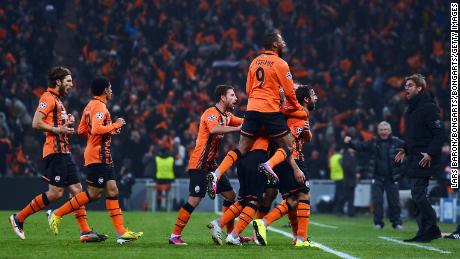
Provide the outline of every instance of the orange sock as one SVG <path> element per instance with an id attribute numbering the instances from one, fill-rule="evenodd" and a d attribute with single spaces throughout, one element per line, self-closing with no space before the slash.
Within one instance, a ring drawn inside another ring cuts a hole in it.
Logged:
<path id="1" fill-rule="evenodd" d="M 87 215 L 85 206 L 81 206 L 80 208 L 74 211 L 73 212 L 74 216 L 78 223 L 80 228 L 80 232 L 90 232 L 92 231 L 88 224 L 87 219 Z"/>
<path id="2" fill-rule="evenodd" d="M 235 164 L 239 157 L 240 156 L 237 154 L 241 153 L 237 150 L 235 152 L 234 150 L 230 150 L 220 164 L 217 169 L 218 174 L 217 177 L 218 181 L 220 179 L 222 175 L 223 175 Z"/>
<path id="3" fill-rule="evenodd" d="M 180 235 L 187 224 L 194 209 L 194 207 L 188 203 L 186 203 L 179 211 L 177 220 L 176 221 L 173 231 L 173 234 L 176 235 Z"/>
<path id="4" fill-rule="evenodd" d="M 116 231 L 121 235 L 123 235 L 126 231 L 126 229 L 123 224 L 123 217 L 122 212 L 119 205 L 118 197 L 106 197 L 106 209 L 107 209 L 112 220 L 113 225 Z"/>
<path id="5" fill-rule="evenodd" d="M 297 207 L 297 217 L 298 223 L 297 238 L 301 238 L 304 242 L 306 240 L 308 232 L 309 219 L 310 215 L 310 202 L 307 200 L 299 200 Z"/>
<path id="6" fill-rule="evenodd" d="M 284 200 L 279 204 L 277 205 L 263 218 L 265 223 L 267 227 L 272 223 L 277 220 L 279 219 L 288 213 L 288 208 L 287 204 L 285 200 Z"/>
<path id="7" fill-rule="evenodd" d="M 73 197 L 67 202 L 55 211 L 54 214 L 57 216 L 62 217 L 70 213 L 71 212 L 78 210 L 83 206 L 84 206 L 90 202 L 89 195 L 88 196 L 87 192 L 82 192 L 80 193 L 79 193 Z"/>
<path id="8" fill-rule="evenodd" d="M 286 160 L 287 156 L 288 157 L 284 149 L 280 148 L 278 148 L 271 158 L 267 161 L 268 165 L 272 168 L 273 168 L 277 165 Z"/>
<path id="9" fill-rule="evenodd" d="M 239 203 L 241 202 L 235 202 L 223 213 L 220 219 L 220 226 L 222 227 L 226 225 L 230 222 L 234 222 L 234 219 L 239 216 L 243 208 L 242 204 Z M 228 226 L 227 228 L 227 231 L 228 235 L 232 231 L 228 232 Z"/>
<path id="10" fill-rule="evenodd" d="M 257 206 L 251 203 L 249 203 L 243 210 L 240 215 L 239 220 L 236 225 L 234 231 L 233 231 L 236 235 L 237 236 L 246 228 L 249 223 L 253 220 L 257 210 Z"/>
<path id="11" fill-rule="evenodd" d="M 231 233 L 233 231 L 234 227 L 234 219 L 230 219 L 226 224 L 226 228 L 227 234 Z M 232 202 L 225 200 L 224 199 L 222 210 L 224 214 L 233 204 Z"/>
<path id="12" fill-rule="evenodd" d="M 262 206 L 260 207 L 259 207 L 256 215 L 256 219 L 261 219 L 265 217 L 268 213 L 269 212 L 269 208 L 267 207 Z"/>
<path id="13" fill-rule="evenodd" d="M 17 218 L 20 222 L 24 222 L 27 217 L 45 208 L 49 203 L 49 201 L 46 195 L 46 193 L 43 193 L 38 195 L 27 205 L 17 214 Z"/>
<path id="14" fill-rule="evenodd" d="M 297 235 L 298 228 L 297 211 L 295 210 L 293 210 L 288 212 L 288 216 L 290 223 L 292 233 L 294 237 Z"/>

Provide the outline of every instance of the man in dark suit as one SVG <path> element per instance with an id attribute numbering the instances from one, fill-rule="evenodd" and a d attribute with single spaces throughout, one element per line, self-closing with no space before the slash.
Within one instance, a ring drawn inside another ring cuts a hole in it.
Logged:
<path id="1" fill-rule="evenodd" d="M 424 77 L 418 73 L 405 78 L 405 90 L 409 105 L 405 115 L 406 132 L 405 133 L 405 144 L 404 149 L 400 150 L 395 158 L 396 163 L 404 161 L 404 165 L 407 174 L 411 181 L 411 194 L 416 206 L 416 218 L 419 229 L 414 238 L 403 240 L 406 242 L 429 242 L 434 239 L 440 238 L 441 234 L 439 228 L 436 223 L 436 214 L 431 205 L 427 197 L 427 190 L 430 177 L 434 176 L 439 169 L 442 145 L 445 137 L 439 109 L 432 95 L 426 92 L 426 82 Z"/>

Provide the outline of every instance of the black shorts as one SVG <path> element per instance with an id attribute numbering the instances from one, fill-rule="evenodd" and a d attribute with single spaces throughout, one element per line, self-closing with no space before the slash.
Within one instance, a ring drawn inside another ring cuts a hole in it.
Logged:
<path id="1" fill-rule="evenodd" d="M 277 175 L 279 179 L 279 183 L 278 184 L 280 193 L 281 193 L 284 200 L 289 197 L 294 196 L 301 192 L 309 194 L 310 189 L 309 180 L 307 170 L 301 161 L 295 160 L 300 169 L 304 172 L 305 178 L 305 182 L 301 184 L 296 181 L 293 170 L 291 166 L 287 161 L 283 162 L 274 168 L 274 171 Z"/>
<path id="2" fill-rule="evenodd" d="M 202 198 L 206 195 L 207 181 L 207 176 L 209 173 L 205 171 L 196 169 L 189 169 L 188 172 L 190 178 L 189 189 L 189 195 L 193 197 L 198 197 Z M 228 191 L 232 191 L 233 189 L 228 178 L 224 174 L 220 179 L 217 184 L 217 194 Z"/>
<path id="3" fill-rule="evenodd" d="M 266 151 L 262 150 L 256 150 L 250 152 L 245 156 L 238 160 L 237 168 L 238 178 L 240 186 L 238 197 L 239 200 L 248 200 L 261 201 L 267 182 L 267 178 L 265 174 L 261 173 L 258 169 L 258 165 L 268 160 L 268 155 Z"/>
<path id="4" fill-rule="evenodd" d="M 87 175 L 87 181 L 86 179 L 87 184 L 93 187 L 98 188 L 104 188 L 107 182 L 107 181 L 116 179 L 115 177 L 114 168 L 112 164 L 100 163 L 93 163 L 95 164 L 90 164 L 86 166 L 87 170 L 88 170 Z"/>
<path id="5" fill-rule="evenodd" d="M 263 127 L 265 129 L 270 138 L 277 138 L 282 137 L 290 133 L 285 116 L 280 112 L 266 112 L 268 113 L 253 111 L 246 111 L 244 120 L 241 131 L 241 134 L 249 137 L 253 137 L 258 136 Z"/>
<path id="6" fill-rule="evenodd" d="M 44 165 L 44 174 L 42 177 L 42 179 L 51 185 L 59 187 L 66 187 L 80 182 L 79 175 L 78 177 L 76 164 L 72 160 L 71 154 L 55 153 L 47 156 L 43 159 Z"/>

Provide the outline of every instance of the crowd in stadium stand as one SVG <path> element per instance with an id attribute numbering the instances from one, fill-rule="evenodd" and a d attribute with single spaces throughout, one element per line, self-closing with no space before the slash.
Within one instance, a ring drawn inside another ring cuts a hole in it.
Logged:
<path id="1" fill-rule="evenodd" d="M 38 4 L 28 1 L 5 0 L 0 3 L 0 112 L 0 174 L 37 174 L 34 169 L 41 156 L 41 134 L 31 130 L 31 121 L 40 93 L 46 89 L 46 71 L 53 65 L 67 65 L 58 62 L 65 60 L 53 51 L 56 46 L 66 42 L 58 42 L 57 37 L 65 30 L 76 36 L 70 40 L 77 48 L 68 50 L 78 57 L 71 68 L 75 82 L 73 93 L 64 103 L 77 118 L 90 97 L 89 84 L 94 77 L 101 74 L 111 78 L 114 97 L 110 102 L 112 117 L 124 117 L 128 123 L 121 136 L 114 137 L 112 143 L 117 169 L 127 165 L 136 177 L 150 177 L 154 174 L 143 169 L 142 158 L 149 149 L 156 153 L 166 149 L 175 154 L 181 145 L 189 152 L 194 146 L 201 112 L 214 103 L 213 90 L 217 84 L 232 84 L 236 89 L 240 104 L 236 114 L 242 116 L 246 100 L 245 83 L 248 64 L 260 51 L 260 40 L 266 32 L 276 29 L 281 32 L 288 46 L 284 59 L 289 63 L 294 79 L 302 83 L 312 85 L 319 96 L 318 110 L 312 113 L 313 142 L 305 146 L 312 179 L 328 178 L 327 160 L 336 145 L 342 146 L 344 135 L 367 140 L 374 136 L 377 123 L 384 119 L 391 123 L 394 135 L 404 135 L 404 123 L 402 116 L 406 103 L 402 85 L 404 76 L 417 72 L 426 75 L 430 89 L 440 105 L 445 127 L 449 130 L 449 19 L 448 6 L 439 0 L 426 1 L 394 0 L 353 1 L 347 0 L 335 1 L 255 0 L 185 1 L 135 0 L 66 1 L 77 20 L 69 20 L 66 15 L 70 11 L 61 0 Z M 84 139 L 76 136 L 72 138 L 74 158 L 81 164 Z M 236 146 L 238 135 L 229 135 L 222 149 L 222 154 Z M 366 175 L 366 159 L 361 156 L 359 169 Z"/>

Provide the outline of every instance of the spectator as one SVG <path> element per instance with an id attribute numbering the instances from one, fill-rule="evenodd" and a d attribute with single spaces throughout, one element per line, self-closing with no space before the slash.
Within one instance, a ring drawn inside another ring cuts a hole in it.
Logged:
<path id="1" fill-rule="evenodd" d="M 294 78 L 313 86 L 323 101 L 319 111 L 310 117 L 314 140 L 309 146 L 319 151 L 319 162 L 328 160 L 327 146 L 342 142 L 342 134 L 355 127 L 357 135 L 354 139 L 371 139 L 374 126 L 383 119 L 392 122 L 395 137 L 404 133 L 402 77 L 408 71 L 419 71 L 427 73 L 430 87 L 435 92 L 446 118 L 450 116 L 449 96 L 449 51 L 448 6 L 435 1 L 410 1 L 403 4 L 398 1 L 306 1 L 294 0 L 288 7 L 275 1 L 219 1 L 211 3 L 196 0 L 190 1 L 62 1 L 40 2 L 2 0 L 0 6 L 0 112 L 4 112 L 11 132 L 11 140 L 25 146 L 24 133 L 38 140 L 38 135 L 20 130 L 16 122 L 16 115 L 5 107 L 5 98 L 16 98 L 24 104 L 29 115 L 34 111 L 37 98 L 46 87 L 46 78 L 38 77 L 54 64 L 73 63 L 75 74 L 75 95 L 69 98 L 70 109 L 81 111 L 86 103 L 88 79 L 102 73 L 110 78 L 116 99 L 111 107 L 114 116 L 124 117 L 130 122 L 124 137 L 129 138 L 132 130 L 141 134 L 142 151 L 137 159 L 127 150 L 137 152 L 122 141 L 113 140 L 114 156 L 131 159 L 135 175 L 142 175 L 142 157 L 150 140 L 157 149 L 162 146 L 163 134 L 171 150 L 174 137 L 179 137 L 183 146 L 188 150 L 194 144 L 197 118 L 204 109 L 212 103 L 209 97 L 214 85 L 225 83 L 233 84 L 243 105 L 246 99 L 244 88 L 248 64 L 259 52 L 261 35 L 275 28 L 281 31 L 290 49 L 284 57 L 289 64 Z M 56 38 L 63 33 L 60 28 L 76 38 L 56 45 Z M 75 22 L 64 16 L 64 8 L 75 12 Z M 365 168 L 365 159 L 360 155 L 359 167 Z M 327 163 L 322 162 L 320 170 L 325 172 Z M 26 154 L 35 159 L 41 156 L 34 154 Z M 222 149 L 230 150 L 227 143 Z M 197 12 L 188 12 L 197 7 Z"/>

